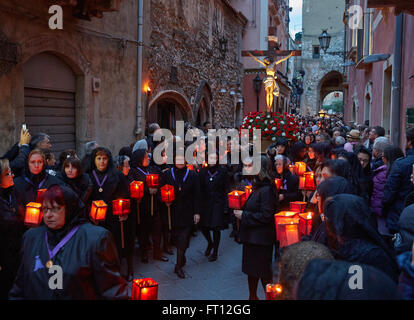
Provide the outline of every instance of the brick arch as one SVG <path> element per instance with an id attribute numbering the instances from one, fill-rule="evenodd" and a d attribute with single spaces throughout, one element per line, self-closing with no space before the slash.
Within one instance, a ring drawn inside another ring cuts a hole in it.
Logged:
<path id="1" fill-rule="evenodd" d="M 171 100 L 177 103 L 177 105 L 182 113 L 186 117 L 185 121 L 191 121 L 193 118 L 192 109 L 190 104 L 188 100 L 184 95 L 177 91 L 173 90 L 163 90 L 165 91 L 161 91 L 149 102 L 148 111 L 154 106 L 156 106 L 158 101 L 165 100 Z"/>

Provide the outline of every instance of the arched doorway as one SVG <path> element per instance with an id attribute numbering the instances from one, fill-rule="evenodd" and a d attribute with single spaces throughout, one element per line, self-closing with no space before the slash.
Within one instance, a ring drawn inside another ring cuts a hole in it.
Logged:
<path id="1" fill-rule="evenodd" d="M 160 93 L 151 101 L 149 105 L 147 123 L 155 122 L 159 124 L 161 128 L 169 129 L 175 132 L 176 128 L 176 121 L 187 121 L 192 120 L 192 116 L 191 109 L 190 105 L 185 97 L 179 92 L 170 90 L 171 91 L 165 91 Z"/>
<path id="2" fill-rule="evenodd" d="M 237 129 L 238 128 L 242 125 L 243 120 L 242 107 L 240 102 L 239 101 L 236 105 L 235 110 L 235 121 L 234 125 Z"/>
<path id="3" fill-rule="evenodd" d="M 76 149 L 76 120 L 75 108 L 76 78 L 74 73 L 70 66 L 54 54 L 47 52 L 43 52 L 32 57 L 23 65 L 24 81 L 24 111 L 26 124 L 32 135 L 41 132 L 48 134 L 51 138 L 53 152 L 57 155 L 61 152 L 67 149 Z"/>
<path id="4" fill-rule="evenodd" d="M 327 96 L 328 95 L 333 92 L 343 91 L 342 87 L 343 79 L 342 75 L 337 71 L 332 71 L 328 73 L 320 80 L 318 87 L 318 108 L 320 109 L 322 108 L 322 104 L 324 100 Z"/>
<path id="5" fill-rule="evenodd" d="M 201 128 L 203 124 L 207 121 L 209 121 L 209 114 L 207 108 L 207 103 L 205 98 L 203 96 L 203 98 L 198 109 L 196 118 L 195 125 L 200 128 Z"/>

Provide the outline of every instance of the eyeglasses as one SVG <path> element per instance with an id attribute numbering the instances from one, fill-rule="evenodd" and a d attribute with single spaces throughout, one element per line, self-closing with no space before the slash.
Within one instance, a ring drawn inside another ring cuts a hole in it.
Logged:
<path id="1" fill-rule="evenodd" d="M 43 209 L 42 209 L 44 214 L 48 212 L 48 211 L 52 211 L 52 213 L 58 213 L 62 208 L 62 206 L 55 206 L 51 208 L 49 207 L 43 207 Z"/>

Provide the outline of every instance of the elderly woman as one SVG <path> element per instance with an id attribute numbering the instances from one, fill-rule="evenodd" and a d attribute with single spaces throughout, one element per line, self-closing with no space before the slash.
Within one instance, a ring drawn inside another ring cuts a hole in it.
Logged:
<path id="1" fill-rule="evenodd" d="M 273 282 L 272 263 L 273 246 L 275 241 L 275 235 L 274 214 L 278 208 L 277 191 L 271 173 L 271 161 L 265 156 L 261 156 L 260 160 L 261 162 L 260 172 L 253 178 L 253 191 L 248 198 L 243 210 L 234 210 L 234 215 L 241 220 L 240 235 L 240 239 L 243 244 L 242 271 L 248 275 L 249 295 L 249 300 L 258 300 L 257 293 L 257 287 L 260 278 L 264 291 L 267 284 Z"/>
<path id="2" fill-rule="evenodd" d="M 9 162 L 6 158 L 0 161 L 0 244 L 0 300 L 7 299 L 8 293 L 12 286 L 19 264 L 19 257 L 17 254 L 20 250 L 23 234 L 25 230 L 22 217 L 17 213 L 17 202 L 14 188 L 13 175 L 10 168 Z"/>
<path id="3" fill-rule="evenodd" d="M 21 263 L 12 289 L 9 294 L 10 299 L 48 300 L 121 299 L 128 299 L 127 284 L 120 276 L 117 252 L 111 233 L 103 228 L 91 225 L 88 220 L 85 208 L 77 196 L 70 188 L 54 185 L 49 188 L 44 195 L 43 201 L 44 223 L 41 227 L 31 229 L 24 234 L 21 255 Z M 62 276 L 55 281 L 50 280 L 53 275 L 58 276 L 60 271 Z M 57 285 L 55 289 L 51 284 Z M 54 270 L 55 266 L 61 267 Z"/>

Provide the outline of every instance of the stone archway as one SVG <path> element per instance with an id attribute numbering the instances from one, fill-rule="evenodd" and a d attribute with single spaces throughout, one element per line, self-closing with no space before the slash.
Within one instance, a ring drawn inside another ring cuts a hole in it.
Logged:
<path id="1" fill-rule="evenodd" d="M 318 85 L 318 98 L 317 102 L 318 110 L 320 110 L 322 106 L 322 104 L 326 96 L 332 92 L 339 91 L 343 91 L 342 85 L 343 81 L 343 77 L 342 74 L 337 71 L 333 70 L 326 74 L 320 81 Z"/>
<path id="2" fill-rule="evenodd" d="M 193 108 L 193 122 L 196 126 L 201 127 L 206 120 L 212 122 L 212 107 L 211 103 L 213 99 L 212 94 L 211 88 L 206 80 L 202 80 L 199 85 L 196 94 L 194 101 Z"/>
<path id="3" fill-rule="evenodd" d="M 159 93 L 150 101 L 148 109 L 147 123 L 155 122 L 159 124 L 162 128 L 166 129 L 175 130 L 176 128 L 176 121 L 182 120 L 183 121 L 192 121 L 193 117 L 192 110 L 189 102 L 187 98 L 182 94 L 177 91 L 173 90 L 167 90 Z"/>

